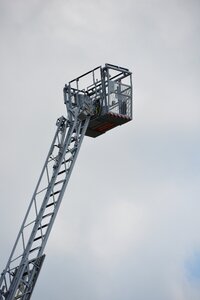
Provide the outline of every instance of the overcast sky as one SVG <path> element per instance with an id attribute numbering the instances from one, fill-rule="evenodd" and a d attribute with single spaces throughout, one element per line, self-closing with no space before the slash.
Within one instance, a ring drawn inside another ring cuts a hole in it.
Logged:
<path id="1" fill-rule="evenodd" d="M 199 194 L 200 139 L 199 135 L 200 121 L 199 79 L 200 71 L 200 0 L 84 0 L 0 0 L 0 89 L 1 93 L 0 128 L 1 144 L 0 167 L 0 244 L 0 267 L 3 271 L 23 219 L 38 178 L 56 128 L 56 119 L 65 113 L 63 102 L 62 88 L 68 81 L 97 66 L 109 63 L 129 68 L 133 73 L 134 95 L 134 120 L 103 135 L 97 139 L 85 138 L 45 252 L 47 256 L 31 299 L 66 300 L 200 300 L 200 201 Z"/>

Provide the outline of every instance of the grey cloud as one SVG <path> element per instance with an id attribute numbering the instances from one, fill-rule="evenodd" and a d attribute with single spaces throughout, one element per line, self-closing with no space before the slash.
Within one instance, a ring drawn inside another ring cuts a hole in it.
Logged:
<path id="1" fill-rule="evenodd" d="M 104 62 L 110 62 L 125 66 L 133 70 L 134 90 L 134 121 L 96 139 L 85 139 L 46 250 L 47 257 L 32 299 L 87 299 L 110 300 L 131 299 L 196 300 L 200 297 L 199 280 L 195 284 L 187 279 L 185 263 L 200 247 L 198 230 L 199 226 L 199 110 L 199 1 L 193 1 L 81 1 L 1 1 L 1 43 L 0 56 L 1 66 L 0 77 L 1 93 L 0 130 L 2 143 L 0 160 L 1 166 L 0 234 L 1 242 L 0 265 L 3 269 L 16 236 L 54 133 L 56 118 L 65 113 L 62 96 L 62 88 L 65 82 Z"/>

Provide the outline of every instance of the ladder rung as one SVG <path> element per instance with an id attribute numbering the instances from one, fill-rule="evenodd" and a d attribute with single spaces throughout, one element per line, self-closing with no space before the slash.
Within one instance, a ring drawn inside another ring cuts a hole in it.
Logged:
<path id="1" fill-rule="evenodd" d="M 44 236 L 40 236 L 36 238 L 32 241 L 36 241 L 42 238 Z"/>
<path id="2" fill-rule="evenodd" d="M 49 224 L 50 223 L 46 224 L 45 224 L 39 227 L 38 230 L 42 229 L 48 226 Z"/>
<path id="3" fill-rule="evenodd" d="M 64 164 L 70 161 L 72 161 L 72 158 L 70 158 L 66 160 L 61 163 L 62 164 Z"/>
<path id="4" fill-rule="evenodd" d="M 54 186 L 60 184 L 64 182 L 66 180 L 61 180 L 56 182 L 55 181 Z"/>
<path id="5" fill-rule="evenodd" d="M 68 170 L 64 170 L 62 171 L 61 171 L 57 174 L 59 175 L 64 173 Z"/>
<path id="6" fill-rule="evenodd" d="M 41 247 L 38 246 L 38 247 L 32 249 L 28 252 L 32 252 L 41 248 Z"/>
<path id="7" fill-rule="evenodd" d="M 49 213 L 45 215 L 42 217 L 43 218 L 53 215 L 53 213 Z"/>
<path id="8" fill-rule="evenodd" d="M 61 190 L 55 192 L 51 194 L 50 193 L 50 197 L 55 195 L 61 192 L 59 191 Z"/>
<path id="9" fill-rule="evenodd" d="M 46 208 L 56 204 L 58 202 L 52 202 L 48 204 L 47 203 Z"/>

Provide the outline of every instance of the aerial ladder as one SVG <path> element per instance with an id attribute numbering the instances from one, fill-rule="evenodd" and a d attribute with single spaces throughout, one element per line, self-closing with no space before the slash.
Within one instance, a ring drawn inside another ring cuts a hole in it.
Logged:
<path id="1" fill-rule="evenodd" d="M 45 257 L 44 250 L 68 183 L 76 160 L 84 137 L 85 135 L 94 138 L 103 134 L 109 130 L 132 120 L 132 74 L 128 69 L 106 63 L 105 66 L 100 66 L 80 76 L 66 84 L 63 89 L 64 97 L 64 101 L 67 111 L 67 117 L 62 116 L 56 121 L 57 129 L 33 195 L 15 243 L 5 268 L 1 274 L 0 281 L 0 300 L 28 300 L 30 299 Z"/>

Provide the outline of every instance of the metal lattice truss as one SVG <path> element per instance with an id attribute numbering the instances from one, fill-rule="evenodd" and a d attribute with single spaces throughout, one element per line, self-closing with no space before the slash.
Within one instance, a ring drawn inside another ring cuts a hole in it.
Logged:
<path id="1" fill-rule="evenodd" d="M 132 119 L 132 89 L 131 72 L 127 69 L 112 65 L 106 64 L 104 68 L 98 67 L 71 81 L 64 88 L 64 99 L 67 109 L 67 119 L 63 117 L 59 118 L 57 122 L 57 129 L 43 168 L 38 182 L 20 230 L 7 264 L 0 278 L 0 300 L 29 300 L 45 258 L 44 249 L 60 205 L 74 165 L 82 143 L 84 136 L 96 137 L 117 126 L 126 123 Z"/>
<path id="2" fill-rule="evenodd" d="M 79 120 L 78 115 L 78 111 L 76 111 L 72 122 L 67 121 L 63 116 L 57 122 L 57 130 L 37 185 L 17 239 L 5 270 L 3 272 L 0 280 L 0 288 L 2 292 L 2 296 L 7 300 L 16 299 L 21 299 L 26 300 L 30 298 L 34 285 L 39 273 L 44 258 L 43 251 L 56 216 L 74 165 L 86 130 L 89 122 L 90 116 L 83 120 Z"/>

